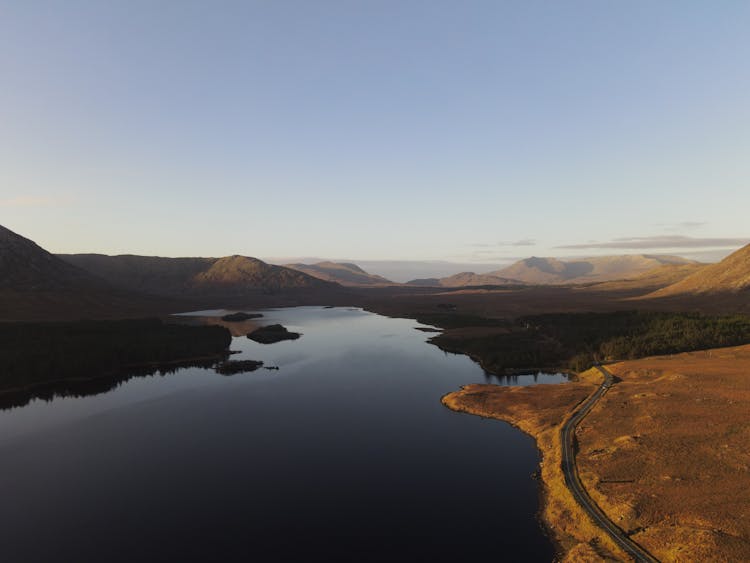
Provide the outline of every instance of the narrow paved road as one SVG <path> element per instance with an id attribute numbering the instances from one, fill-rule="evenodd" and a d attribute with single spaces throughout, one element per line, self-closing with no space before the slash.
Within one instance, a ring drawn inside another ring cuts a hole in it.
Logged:
<path id="1" fill-rule="evenodd" d="M 596 366 L 604 377 L 604 381 L 594 394 L 589 397 L 563 426 L 561 430 L 562 458 L 562 467 L 566 484 L 579 504 L 602 529 L 606 531 L 613 541 L 637 562 L 658 563 L 658 560 L 651 555 L 642 547 L 636 543 L 621 529 L 610 520 L 588 494 L 580 480 L 577 469 L 575 457 L 575 429 L 592 408 L 614 383 L 612 374 L 605 368 L 601 366 Z"/>

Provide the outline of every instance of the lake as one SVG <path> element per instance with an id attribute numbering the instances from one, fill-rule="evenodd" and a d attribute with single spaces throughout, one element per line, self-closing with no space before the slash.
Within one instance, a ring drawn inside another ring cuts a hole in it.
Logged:
<path id="1" fill-rule="evenodd" d="M 414 329 L 420 325 L 412 320 L 387 318 L 356 309 L 304 307 L 265 311 L 264 323 L 279 323 L 304 335 L 299 340 L 263 345 L 238 336 L 233 340 L 234 359 L 254 359 L 279 368 L 225 377 L 209 369 L 185 368 L 171 374 L 132 378 L 106 393 L 83 397 L 60 397 L 0 411 L 0 555 L 2 562 L 73 561 L 442 561 L 551 561 L 554 549 L 537 522 L 539 484 L 533 477 L 539 459 L 533 440 L 505 423 L 453 412 L 441 405 L 440 397 L 464 384 L 483 382 L 518 385 L 562 382 L 565 376 L 541 374 L 508 378 L 489 377 L 468 357 L 448 354 L 426 342 L 430 335 Z"/>

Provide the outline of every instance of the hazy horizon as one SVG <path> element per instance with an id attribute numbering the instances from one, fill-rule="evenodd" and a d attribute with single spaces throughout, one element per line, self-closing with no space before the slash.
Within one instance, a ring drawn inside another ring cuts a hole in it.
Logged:
<path id="1" fill-rule="evenodd" d="M 509 257 L 507 261 L 492 263 L 467 263 L 433 260 L 375 260 L 344 258 L 299 257 L 259 257 L 270 264 L 283 265 L 293 263 L 302 263 L 309 264 L 326 261 L 354 263 L 369 273 L 382 276 L 394 282 L 403 283 L 416 279 L 435 278 L 447 277 L 462 272 L 471 272 L 482 274 L 506 267 L 518 261 L 532 257 L 533 255 Z M 692 253 L 688 255 L 677 253 L 671 255 L 707 263 L 713 263 L 719 261 L 737 249 L 726 251 L 710 251 L 702 253 Z M 553 257 L 565 261 L 582 260 L 597 257 L 590 255 L 568 255 Z M 647 255 L 666 255 L 663 253 L 655 253 L 643 252 Z M 613 252 L 607 255 L 637 254 Z"/>

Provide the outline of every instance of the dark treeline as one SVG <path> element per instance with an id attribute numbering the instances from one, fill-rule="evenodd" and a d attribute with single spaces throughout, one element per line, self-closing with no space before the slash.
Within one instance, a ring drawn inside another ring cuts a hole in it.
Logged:
<path id="1" fill-rule="evenodd" d="M 424 324 L 438 326 L 445 329 L 468 327 L 480 327 L 513 326 L 512 322 L 502 319 L 498 319 L 483 317 L 478 315 L 461 313 L 447 313 L 418 313 L 405 315 L 406 318 L 416 318 L 417 321 Z M 438 305 L 439 309 L 446 306 Z"/>
<path id="2" fill-rule="evenodd" d="M 750 318 L 741 315 L 727 316 L 711 316 L 694 313 L 675 313 L 622 311 L 611 313 L 590 313 L 548 314 L 524 317 L 505 323 L 498 321 L 497 326 L 507 326 L 508 332 L 469 338 L 457 338 L 447 334 L 436 336 L 431 340 L 445 351 L 468 354 L 480 361 L 486 370 L 500 374 L 509 369 L 531 367 L 567 367 L 576 371 L 581 371 L 600 361 L 629 359 L 750 343 Z"/>
<path id="3" fill-rule="evenodd" d="M 60 397 L 69 397 L 78 398 L 102 394 L 112 391 L 131 379 L 136 377 L 159 376 L 166 376 L 186 367 L 195 367 L 210 368 L 216 365 L 216 359 L 197 360 L 190 360 L 171 362 L 167 364 L 148 364 L 140 367 L 124 368 L 111 375 L 100 375 L 83 379 L 71 378 L 45 382 L 33 383 L 22 389 L 14 389 L 9 392 L 4 392 L 0 387 L 0 410 L 25 406 L 33 400 L 51 401 Z"/>
<path id="4" fill-rule="evenodd" d="M 222 326 L 192 326 L 165 323 L 157 319 L 135 320 L 58 322 L 52 323 L 0 323 L 0 390 L 28 387 L 59 380 L 101 377 L 105 378 L 137 372 L 152 373 L 157 370 L 167 370 L 172 363 L 210 358 L 218 358 L 225 355 L 231 342 L 230 332 Z"/>

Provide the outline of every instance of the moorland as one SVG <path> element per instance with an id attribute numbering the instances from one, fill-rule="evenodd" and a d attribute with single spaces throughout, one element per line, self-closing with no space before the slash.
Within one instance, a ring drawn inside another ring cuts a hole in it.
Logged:
<path id="1" fill-rule="evenodd" d="M 750 366 L 750 319 L 750 246 L 744 247 L 717 264 L 706 265 L 667 257 L 615 257 L 571 263 L 533 257 L 502 271 L 485 274 L 462 273 L 447 279 L 398 284 L 366 272 L 352 263 L 275 266 L 252 257 L 190 258 L 84 255 L 55 256 L 19 235 L 0 226 L 0 359 L 5 367 L 1 387 L 26 389 L 55 377 L 74 379 L 93 374 L 111 375 L 130 368 L 153 369 L 168 363 L 201 359 L 214 364 L 227 352 L 231 336 L 263 326 L 262 318 L 222 321 L 220 314 L 207 326 L 172 314 L 191 310 L 223 308 L 247 312 L 270 307 L 303 305 L 354 306 L 389 316 L 417 319 L 440 330 L 430 341 L 448 352 L 471 355 L 488 373 L 502 374 L 530 368 L 564 368 L 575 380 L 562 385 L 522 388 L 470 386 L 444 398 L 449 408 L 508 421 L 535 437 L 543 458 L 541 473 L 545 501 L 543 517 L 563 559 L 578 561 L 623 558 L 603 531 L 583 514 L 560 477 L 560 429 L 575 407 L 601 384 L 601 376 L 587 368 L 606 361 L 617 379 L 578 428 L 576 457 L 582 483 L 612 522 L 663 560 L 733 560 L 750 557 L 750 532 L 730 516 L 750 511 L 747 440 L 749 401 L 746 375 Z"/>

